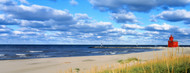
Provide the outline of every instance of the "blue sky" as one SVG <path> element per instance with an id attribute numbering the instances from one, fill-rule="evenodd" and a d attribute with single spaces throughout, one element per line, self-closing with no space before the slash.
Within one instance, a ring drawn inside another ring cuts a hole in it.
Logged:
<path id="1" fill-rule="evenodd" d="M 189 45 L 190 37 L 190 0 L 0 0 L 0 44 L 98 44 L 102 43 L 107 44 L 124 44 L 129 45 L 133 44 L 152 45 L 167 45 L 167 42 L 170 35 L 173 35 L 175 40 L 178 40 L 180 45 Z"/>

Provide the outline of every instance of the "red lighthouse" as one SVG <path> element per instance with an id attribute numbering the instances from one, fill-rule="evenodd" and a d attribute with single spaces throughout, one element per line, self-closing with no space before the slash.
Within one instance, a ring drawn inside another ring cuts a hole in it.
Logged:
<path id="1" fill-rule="evenodd" d="M 171 35 L 168 42 L 168 47 L 178 47 L 178 41 L 174 41 L 173 39 L 174 39 L 172 35 Z"/>

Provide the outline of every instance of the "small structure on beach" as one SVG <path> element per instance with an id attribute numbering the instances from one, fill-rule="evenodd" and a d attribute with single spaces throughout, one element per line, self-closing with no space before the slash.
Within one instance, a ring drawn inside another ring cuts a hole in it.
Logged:
<path id="1" fill-rule="evenodd" d="M 178 47 L 178 41 L 172 40 L 174 39 L 172 35 L 169 37 L 168 43 L 168 47 Z"/>

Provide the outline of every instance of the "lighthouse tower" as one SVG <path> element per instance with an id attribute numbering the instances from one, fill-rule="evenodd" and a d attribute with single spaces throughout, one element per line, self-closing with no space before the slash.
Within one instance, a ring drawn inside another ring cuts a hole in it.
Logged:
<path id="1" fill-rule="evenodd" d="M 168 43 L 168 47 L 178 47 L 178 41 L 174 41 L 173 39 L 174 39 L 172 35 L 169 37 Z"/>

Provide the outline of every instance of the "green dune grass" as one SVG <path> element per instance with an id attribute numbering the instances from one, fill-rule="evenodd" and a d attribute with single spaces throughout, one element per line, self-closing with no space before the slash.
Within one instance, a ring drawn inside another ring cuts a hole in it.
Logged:
<path id="1" fill-rule="evenodd" d="M 175 52 L 175 54 L 172 52 L 168 52 L 168 56 L 167 57 L 163 55 L 161 59 L 156 59 L 148 61 L 144 62 L 146 63 L 141 63 L 139 62 L 131 66 L 126 66 L 129 64 L 124 64 L 124 61 L 123 60 L 119 60 L 120 64 L 125 65 L 123 66 L 119 66 L 115 69 L 109 69 L 102 71 L 98 72 L 101 73 L 190 73 L 190 55 L 184 55 L 182 54 L 181 56 L 177 56 Z M 133 60 L 139 61 L 138 60 L 138 59 L 133 58 Z M 127 62 L 129 61 L 128 59 Z"/>
<path id="2" fill-rule="evenodd" d="M 154 60 L 148 61 L 144 63 L 140 64 L 138 64 L 128 67 L 119 68 L 112 70 L 114 69 L 110 70 L 106 70 L 98 73 L 189 73 L 190 71 L 190 56 L 182 56 L 180 57 L 165 58 L 158 60 Z"/>

